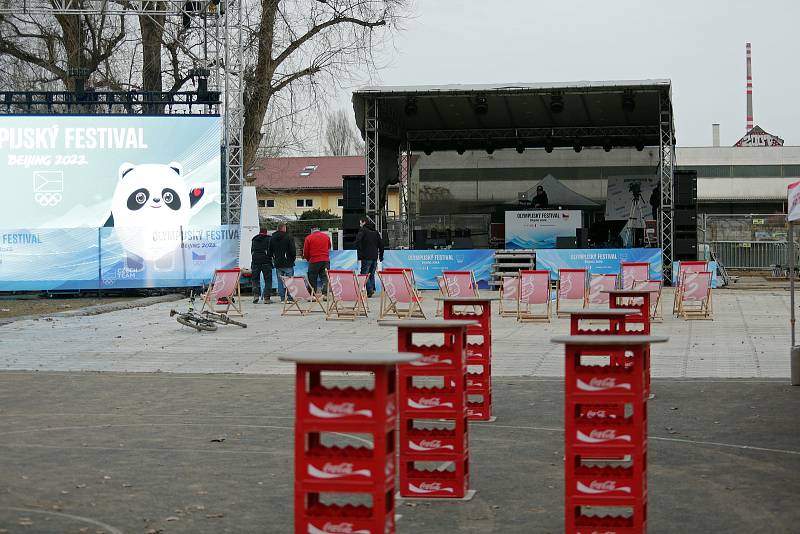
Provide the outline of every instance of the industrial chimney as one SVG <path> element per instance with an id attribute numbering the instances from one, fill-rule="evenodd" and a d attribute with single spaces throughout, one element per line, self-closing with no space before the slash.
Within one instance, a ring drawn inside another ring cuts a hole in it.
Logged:
<path id="1" fill-rule="evenodd" d="M 752 77 L 751 62 L 752 56 L 751 47 L 751 43 L 747 42 L 746 45 L 746 87 L 747 105 L 746 128 L 746 133 L 750 131 L 754 127 L 753 114 L 752 92 L 753 88 L 752 83 Z"/>
<path id="2" fill-rule="evenodd" d="M 720 147 L 720 123 L 712 123 L 712 147 Z"/>

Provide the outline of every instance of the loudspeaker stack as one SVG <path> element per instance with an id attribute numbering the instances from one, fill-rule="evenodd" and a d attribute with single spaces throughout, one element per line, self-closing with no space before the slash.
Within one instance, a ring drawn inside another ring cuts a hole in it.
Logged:
<path id="1" fill-rule="evenodd" d="M 366 183 L 364 175 L 345 175 L 343 178 L 343 199 L 342 218 L 343 240 L 343 248 L 347 250 L 351 250 L 355 248 L 355 240 L 360 227 L 360 218 L 365 214 L 366 208 Z"/>
<path id="2" fill-rule="evenodd" d="M 673 252 L 675 260 L 684 260 L 689 261 L 697 259 L 697 172 L 693 170 L 676 170 L 674 174 L 674 196 L 673 200 L 674 208 L 673 228 L 674 232 Z"/>

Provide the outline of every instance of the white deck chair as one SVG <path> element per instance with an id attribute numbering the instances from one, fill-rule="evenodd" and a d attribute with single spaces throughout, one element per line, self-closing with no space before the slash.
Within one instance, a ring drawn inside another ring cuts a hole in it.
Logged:
<path id="1" fill-rule="evenodd" d="M 510 316 L 517 317 L 519 313 L 519 297 L 520 275 L 508 275 L 502 277 L 502 284 L 500 288 L 500 297 L 499 312 L 501 316 Z"/>
<path id="2" fill-rule="evenodd" d="M 306 277 L 300 276 L 281 276 L 285 287 L 284 304 L 281 315 L 289 315 L 295 312 L 303 316 L 316 311 L 327 313 L 322 303 L 315 294 L 311 292 L 310 286 Z M 319 306 L 319 310 L 315 310 L 315 305 Z"/>
<path id="3" fill-rule="evenodd" d="M 335 320 L 342 319 L 353 320 L 361 316 L 366 317 L 368 314 L 365 304 L 365 300 L 354 271 L 340 270 L 328 270 L 329 304 L 326 316 L 326 320 Z"/>
<path id="4" fill-rule="evenodd" d="M 551 310 L 550 285 L 550 275 L 549 271 L 543 270 L 520 270 L 519 284 L 517 320 L 521 322 L 526 322 L 539 321 L 550 322 Z"/>
<path id="5" fill-rule="evenodd" d="M 386 305 L 381 311 L 380 318 L 382 319 L 389 315 L 393 315 L 401 319 L 413 317 L 427 318 L 421 305 L 421 298 L 410 281 L 408 273 L 402 271 L 396 270 L 385 270 L 378 273 L 383 287 L 383 291 L 386 296 Z"/>
<path id="6" fill-rule="evenodd" d="M 591 276 L 589 286 L 589 306 L 597 308 L 606 309 L 609 307 L 610 295 L 606 291 L 612 290 L 616 288 L 618 274 L 595 274 Z"/>
<path id="7" fill-rule="evenodd" d="M 559 278 L 557 291 L 556 308 L 556 313 L 558 317 L 566 316 L 567 312 L 562 307 L 571 311 L 577 308 L 586 308 L 588 304 L 588 294 L 587 285 L 588 271 L 585 269 L 559 269 Z"/>
<path id="8" fill-rule="evenodd" d="M 708 271 L 703 272 L 689 272 L 685 273 L 685 278 L 682 284 L 681 299 L 679 305 L 679 315 L 685 319 L 713 319 L 712 292 L 711 284 L 712 278 L 712 273 Z"/>
<path id="9" fill-rule="evenodd" d="M 200 313 L 206 310 L 218 314 L 243 316 L 241 305 L 240 280 L 241 272 L 239 268 L 232 269 L 216 269 L 212 280 L 208 288 L 203 297 Z"/>

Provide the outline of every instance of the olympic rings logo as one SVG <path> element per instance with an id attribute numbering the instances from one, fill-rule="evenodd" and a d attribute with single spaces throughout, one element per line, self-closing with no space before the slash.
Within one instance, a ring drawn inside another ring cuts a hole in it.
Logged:
<path id="1" fill-rule="evenodd" d="M 57 205 L 61 202 L 62 198 L 62 193 L 36 193 L 34 197 L 37 203 L 44 207 L 52 207 Z"/>

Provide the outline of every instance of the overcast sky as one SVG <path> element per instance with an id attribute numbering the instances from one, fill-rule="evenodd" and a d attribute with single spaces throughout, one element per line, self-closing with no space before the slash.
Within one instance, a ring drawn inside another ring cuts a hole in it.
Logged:
<path id="1" fill-rule="evenodd" d="M 678 146 L 705 146 L 711 144 L 711 123 L 721 123 L 721 144 L 732 145 L 745 133 L 745 43 L 750 40 L 753 50 L 754 106 L 755 124 L 784 139 L 787 145 L 800 145 L 800 73 L 797 60 L 800 55 L 800 3 L 796 0 L 770 0 L 761 2 L 738 0 L 573 0 L 567 1 L 517 0 L 416 0 L 414 18 L 408 21 L 384 59 L 388 66 L 379 72 L 381 85 L 410 85 L 464 83 L 552 82 L 668 78 L 672 80 Z M 349 91 L 343 89 L 339 96 L 340 106 L 352 109 Z"/>

